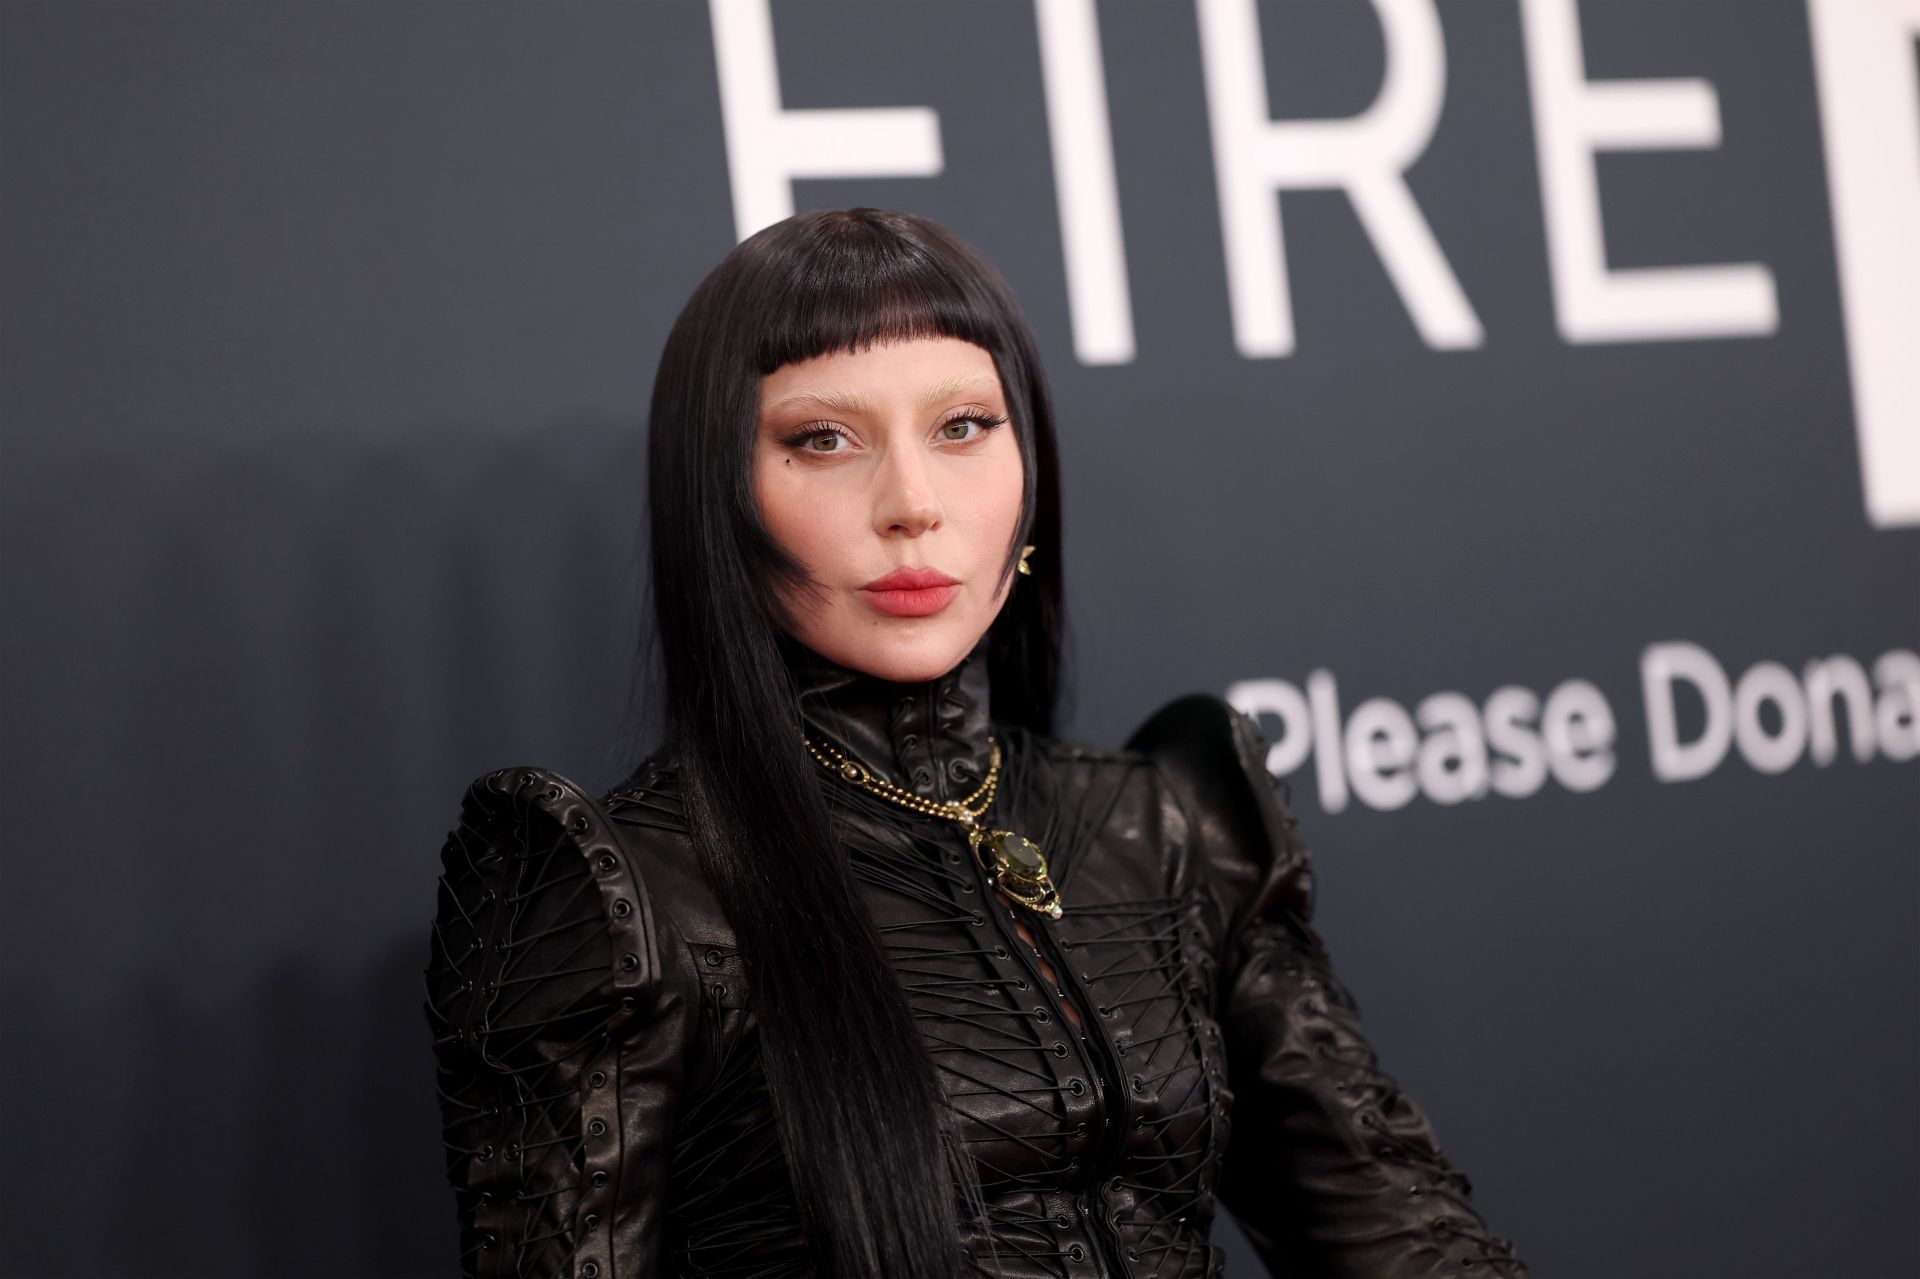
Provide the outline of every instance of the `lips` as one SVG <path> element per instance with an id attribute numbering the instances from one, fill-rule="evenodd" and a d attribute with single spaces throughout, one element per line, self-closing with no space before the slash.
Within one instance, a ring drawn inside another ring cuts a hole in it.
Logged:
<path id="1" fill-rule="evenodd" d="M 931 568 L 902 568 L 869 583 L 862 589 L 870 604 L 878 611 L 897 616 L 927 616 L 941 611 L 958 595 L 959 582 L 948 575 Z"/>
<path id="2" fill-rule="evenodd" d="M 957 584 L 957 580 L 935 569 L 930 568 L 900 568 L 868 583 L 862 589 L 870 591 L 909 591 L 929 589 Z"/>

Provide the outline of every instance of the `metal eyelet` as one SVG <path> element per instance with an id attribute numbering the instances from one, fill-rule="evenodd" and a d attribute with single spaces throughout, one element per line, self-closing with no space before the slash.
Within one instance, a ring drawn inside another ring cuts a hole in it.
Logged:
<path id="1" fill-rule="evenodd" d="M 611 853 L 600 855 L 597 864 L 599 869 L 603 872 L 611 872 L 616 869 L 617 860 Z"/>
<path id="2" fill-rule="evenodd" d="M 605 1085 L 607 1077 L 604 1071 L 596 1070 L 589 1075 L 589 1083 L 591 1088 L 597 1089 Z"/>
<path id="3" fill-rule="evenodd" d="M 1073 1261 L 1078 1262 L 1085 1259 L 1085 1250 L 1077 1243 L 1069 1247 L 1068 1254 Z"/>
<path id="4" fill-rule="evenodd" d="M 603 1136 L 607 1131 L 607 1125 L 603 1119 L 595 1118 L 589 1123 L 588 1128 L 589 1133 L 596 1137 Z"/>
<path id="5" fill-rule="evenodd" d="M 621 964 L 622 970 L 630 972 L 635 971 L 639 966 L 639 957 L 631 952 L 622 955 Z"/>
<path id="6" fill-rule="evenodd" d="M 1073 1077 L 1068 1081 L 1067 1086 L 1069 1092 L 1076 1096 L 1084 1095 L 1085 1089 L 1085 1083 L 1078 1077 Z"/>
<path id="7" fill-rule="evenodd" d="M 622 897 L 613 903 L 612 912 L 615 916 L 623 918 L 630 914 L 632 909 L 631 903 Z"/>
<path id="8" fill-rule="evenodd" d="M 722 952 L 717 948 L 709 948 L 705 954 L 705 960 L 711 966 L 719 966 L 723 961 L 724 957 Z"/>

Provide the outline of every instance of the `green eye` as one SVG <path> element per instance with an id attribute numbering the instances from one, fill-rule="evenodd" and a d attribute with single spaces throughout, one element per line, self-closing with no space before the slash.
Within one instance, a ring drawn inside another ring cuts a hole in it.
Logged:
<path id="1" fill-rule="evenodd" d="M 968 412 L 942 423 L 940 428 L 948 440 L 956 442 L 970 442 L 979 439 L 1007 422 L 1007 418 L 995 415 L 991 416 L 978 412 Z M 968 435 L 966 429 L 970 423 L 980 429 L 976 432 Z M 956 427 L 960 429 L 960 434 L 950 433 Z"/>

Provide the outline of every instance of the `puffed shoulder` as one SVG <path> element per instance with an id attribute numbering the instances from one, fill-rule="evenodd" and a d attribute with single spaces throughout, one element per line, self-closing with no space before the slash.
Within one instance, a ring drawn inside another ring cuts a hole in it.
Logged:
<path id="1" fill-rule="evenodd" d="M 1282 904 L 1305 921 L 1313 916 L 1315 885 L 1309 850 L 1297 833 L 1288 782 L 1268 772 L 1265 762 L 1271 745 L 1249 717 L 1216 694 L 1194 693 L 1175 698 L 1154 712 L 1128 737 L 1125 748 L 1150 755 L 1187 799 L 1198 849 L 1206 860 L 1206 872 L 1219 887 L 1224 899 L 1238 904 L 1229 922 L 1229 932 Z"/>
<path id="2" fill-rule="evenodd" d="M 455 1042 L 498 1061 L 528 1045 L 550 1049 L 602 1031 L 647 1004 L 640 996 L 658 983 L 673 956 L 667 916 L 655 906 L 627 845 L 602 805 L 568 779 L 545 768 L 522 766 L 485 772 L 467 786 L 458 816 L 441 849 L 442 874 L 427 979 L 430 1014 L 443 1047 Z"/>
<path id="3" fill-rule="evenodd" d="M 458 1206 L 464 1274 L 612 1275 L 617 1231 L 639 1274 L 661 1272 L 660 1198 L 652 1194 L 619 1196 L 620 1185 L 655 1187 L 667 1176 L 673 1135 L 667 1112 L 680 1095 L 697 1029 L 697 986 L 667 913 L 657 908 L 629 842 L 607 808 L 563 776 L 539 767 L 517 767 L 486 772 L 467 786 L 456 825 L 445 840 L 426 984 L 448 1175 Z"/>

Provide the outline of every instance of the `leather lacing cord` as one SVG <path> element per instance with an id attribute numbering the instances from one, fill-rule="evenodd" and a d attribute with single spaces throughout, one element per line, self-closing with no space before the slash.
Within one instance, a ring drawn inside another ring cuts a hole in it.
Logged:
<path id="1" fill-rule="evenodd" d="M 1434 1189 L 1466 1199 L 1471 1196 L 1472 1184 L 1469 1175 L 1451 1165 L 1440 1152 L 1424 1143 L 1405 1140 L 1384 1123 L 1375 1121 L 1375 1112 L 1362 1110 L 1357 1121 L 1372 1132 L 1382 1145 L 1378 1152 L 1383 1159 L 1398 1158 L 1408 1164 L 1411 1172 L 1432 1177 L 1428 1186 L 1413 1185 L 1409 1192 L 1418 1196 Z M 1341 1064 L 1363 1077 L 1358 1084 L 1338 1083 L 1336 1088 L 1364 1105 L 1375 1101 L 1378 1114 L 1390 1113 L 1402 1095 L 1394 1078 L 1377 1068 L 1377 1059 L 1371 1053 L 1360 1059 L 1322 1042 L 1315 1044 L 1316 1055 Z M 1519 1264 L 1510 1241 L 1487 1233 L 1473 1217 L 1458 1218 L 1445 1216 L 1435 1219 L 1431 1228 L 1437 1233 L 1456 1236 L 1480 1248 L 1479 1254 L 1460 1258 L 1464 1266 L 1484 1262 L 1501 1272 Z"/>
<path id="2" fill-rule="evenodd" d="M 1061 1244 L 1057 1232 L 1071 1225 L 1071 1218 L 1064 1214 L 1050 1215 L 1011 1205 L 999 1206 L 987 1203 L 987 1222 L 976 1222 L 980 1229 L 991 1235 L 996 1249 L 1040 1265 L 1050 1258 L 1078 1261 L 1086 1259 L 1087 1247 L 1077 1243 Z M 1020 1179 L 1031 1184 L 1036 1195 L 1054 1187 L 1056 1179 L 1049 1176 Z M 970 1258 L 977 1271 L 984 1275 L 996 1275 L 1003 1271 L 988 1269 L 978 1256 Z M 1064 1276 L 1067 1272 L 1064 1266 L 1060 1273 Z"/>
<path id="3" fill-rule="evenodd" d="M 898 810 L 856 790 L 830 789 L 829 806 L 855 810 L 891 837 L 881 839 L 867 823 L 849 822 L 840 830 L 857 878 L 925 908 L 909 919 L 879 927 L 936 1067 L 944 1076 L 947 1101 L 966 1118 L 967 1142 L 980 1173 L 1005 1193 L 1023 1187 L 1042 1192 L 1057 1185 L 1068 1142 L 1084 1134 L 1084 1123 L 1014 1131 L 959 1110 L 967 1097 L 992 1095 L 1009 1099 L 1051 1120 L 1062 1114 L 1057 1098 L 1086 1088 L 1082 1081 L 1057 1082 L 1054 1061 L 1070 1052 L 1049 1012 L 1037 1006 L 1027 978 L 983 974 L 983 965 L 1010 957 L 1006 946 L 988 941 L 986 907 L 966 904 L 967 888 L 978 889 L 960 829 Z M 722 1275 L 729 1256 L 755 1257 L 754 1245 L 790 1229 L 797 1212 L 785 1192 L 741 1204 L 732 1165 L 742 1144 L 755 1142 L 755 1169 L 780 1158 L 764 1096 L 764 1075 L 730 1039 L 720 1071 L 682 1118 L 674 1164 L 690 1184 L 709 1184 L 708 1202 L 688 1197 L 675 1205 L 690 1243 L 679 1254 L 689 1270 Z M 988 1201 L 985 1220 L 973 1219 L 1000 1252 L 1061 1275 L 1085 1244 L 1059 1241 L 1051 1216 Z M 1014 1172 L 994 1156 L 1010 1145 L 1044 1166 L 1027 1173 Z M 969 945 L 930 945 L 926 935 L 951 935 L 955 925 L 979 941 Z M 732 1168 L 734 1185 L 714 1179 L 706 1169 L 723 1163 Z M 1016 1086 L 994 1078 L 1012 1073 L 1032 1086 Z M 986 1073 L 968 1064 L 983 1057 L 994 1064 Z M 945 1033 L 942 1025 L 966 1026 L 967 1036 Z"/>
<path id="4" fill-rule="evenodd" d="M 1058 1123 L 1066 1095 L 1084 1096 L 1092 1085 L 1082 1076 L 1059 1081 L 1058 1057 L 1070 1055 L 1071 1028 L 1035 1014 L 1040 995 L 1023 975 L 984 973 L 982 961 L 1009 959 L 1008 946 L 997 944 L 959 828 L 895 809 L 856 790 L 829 788 L 828 805 L 869 820 L 844 821 L 840 829 L 858 878 L 922 909 L 881 929 L 984 1181 L 994 1187 L 976 1224 L 1009 1259 L 1025 1258 L 1034 1271 L 1062 1274 L 1095 1249 L 1087 1240 L 1061 1239 L 1062 1218 L 1035 1213 L 1022 1190 L 1056 1191 L 1069 1167 L 1068 1145 L 1087 1125 Z M 1128 1158 L 1123 1184 L 1135 1194 L 1135 1213 L 1108 1217 L 1143 1274 L 1165 1272 L 1208 1246 L 1185 1218 L 1208 1197 L 1201 1185 L 1220 1121 L 1203 1037 L 1211 980 L 1198 986 L 1181 953 L 1182 929 L 1198 929 L 1190 900 L 1147 899 L 1079 905 L 1068 959 L 1090 993 L 1088 1013 L 1131 1022 L 1135 1037 L 1123 1045 L 1122 1091 L 1162 1092 L 1190 1073 L 1184 1096 L 1165 1092 L 1155 1113 L 1133 1121 L 1161 1139 Z M 738 1186 L 711 1190 L 712 1202 L 678 1204 L 688 1238 L 701 1246 L 681 1260 L 740 1270 L 784 1204 L 738 1202 Z M 1034 832 L 1057 867 L 1069 870 L 1107 821 L 1118 787 L 1097 789 L 1082 804 L 1023 803 L 1018 779 L 1048 777 L 1045 769 L 1011 769 L 1004 821 L 1025 831 L 1019 811 L 1046 813 Z M 675 1162 L 693 1185 L 712 1181 L 694 1165 L 720 1140 L 732 1144 L 726 1163 L 742 1161 L 741 1129 L 728 1123 L 756 1104 L 743 1076 L 726 1088 L 713 1085 L 682 1123 Z M 983 1128 L 967 1099 L 993 1095 L 1008 1098 L 1050 1122 Z M 673 826 L 675 815 L 644 795 L 613 806 L 614 819 Z M 1009 764 L 1022 759 L 1023 734 L 1007 734 Z"/>
<path id="5" fill-rule="evenodd" d="M 573 1225 L 564 1198 L 579 1195 L 582 1177 L 576 1089 L 556 1087 L 559 1068 L 607 1039 L 620 1009 L 606 980 L 611 959 L 595 885 L 568 834 L 522 810 L 509 837 L 472 825 L 463 813 L 441 881 L 452 908 L 445 921 L 462 925 L 469 937 L 462 947 L 434 920 L 434 963 L 429 966 L 427 1012 L 437 1031 L 436 1048 L 452 1051 L 462 1037 L 454 1005 L 477 998 L 487 1001 L 487 1026 L 473 1064 L 456 1067 L 459 1093 L 435 1084 L 447 1114 L 445 1148 L 461 1160 L 504 1160 L 516 1170 L 519 1183 L 502 1200 L 523 1210 L 496 1232 L 478 1230 L 461 1257 L 463 1273 L 471 1273 L 479 1254 L 504 1247 L 517 1273 L 575 1260 Z M 527 1063 L 515 1064 L 524 1049 L 556 1024 L 585 1022 L 575 1034 Z M 527 902 L 552 897 L 559 921 L 538 930 L 516 931 Z M 559 1001 L 546 1015 L 506 1020 L 536 992 Z M 455 1139 L 455 1131 L 475 1122 L 498 1135 L 475 1145 Z M 471 1190 L 473 1207 L 489 1207 L 499 1192 L 490 1187 Z M 502 920 L 490 951 L 499 961 L 489 975 L 485 939 Z M 529 1172 L 548 1188 L 528 1191 Z M 535 962 L 529 949 L 544 943 Z M 483 1078 L 491 1087 L 475 1092 Z"/>
<path id="6" fill-rule="evenodd" d="M 798 1225 L 799 1213 L 766 1092 L 763 1062 L 741 1032 L 748 1022 L 743 1000 L 724 1010 L 725 982 L 701 985 L 716 1057 L 709 1075 L 688 1092 L 677 1119 L 664 1215 L 676 1272 L 718 1277 L 749 1274 L 758 1279 L 815 1274 Z M 687 831 L 684 803 L 671 784 L 678 767 L 657 761 L 608 795 L 604 807 L 614 823 L 681 834 Z M 744 1193 L 746 1186 L 763 1187 L 757 1194 Z"/>
<path id="7" fill-rule="evenodd" d="M 1282 870 L 1297 886 L 1290 897 L 1273 897 L 1269 915 L 1282 919 L 1291 938 L 1304 946 L 1309 967 L 1330 1001 L 1357 1014 L 1357 1002 L 1332 973 L 1330 961 L 1318 935 L 1299 912 L 1310 911 L 1314 895 L 1307 848 L 1298 831 L 1298 819 L 1293 810 L 1290 779 L 1270 776 L 1282 824 L 1278 855 L 1267 879 L 1267 891 L 1282 881 Z M 1363 1111 L 1359 1120 L 1385 1143 L 1382 1154 L 1392 1151 L 1432 1176 L 1435 1184 L 1428 1188 L 1470 1196 L 1471 1180 L 1465 1173 L 1452 1167 L 1438 1151 L 1420 1143 L 1408 1142 Z M 1487 1233 L 1475 1214 L 1461 1218 L 1442 1216 L 1431 1223 L 1434 1233 L 1456 1236 L 1479 1248 L 1479 1253 L 1459 1258 L 1464 1267 L 1484 1262 L 1500 1273 L 1525 1273 L 1510 1240 Z M 1370 1092 L 1379 1096 L 1382 1115 L 1402 1096 L 1396 1081 L 1380 1069 L 1371 1048 L 1358 1059 L 1332 1050 L 1323 1043 L 1317 1046 L 1320 1057 L 1338 1062 L 1361 1076 L 1359 1087 L 1363 1101 Z M 1265 758 L 1269 744 L 1251 719 L 1235 710 L 1236 728 L 1250 738 L 1254 758 Z M 1426 1190 L 1416 1184 L 1410 1191 L 1420 1195 Z"/>
<path id="8" fill-rule="evenodd" d="M 1356 1078 L 1335 1083 L 1335 1088 L 1360 1108 L 1357 1121 L 1378 1139 L 1377 1155 L 1384 1160 L 1399 1158 L 1413 1175 L 1427 1175 L 1429 1184 L 1412 1184 L 1408 1193 L 1418 1196 L 1434 1190 L 1464 1202 L 1472 1196 L 1471 1176 L 1451 1164 L 1440 1150 L 1423 1141 L 1409 1141 L 1383 1122 L 1404 1096 L 1396 1078 L 1380 1068 L 1376 1052 L 1362 1040 L 1360 1050 L 1339 1047 L 1327 1038 L 1315 1042 L 1315 1056 L 1342 1066 Z M 1350 991 L 1334 976 L 1325 948 L 1311 928 L 1291 910 L 1279 910 L 1294 938 L 1305 945 L 1303 986 L 1309 991 L 1298 1001 L 1310 1011 L 1328 1012 L 1328 1004 L 1357 1016 L 1358 1006 Z M 1462 1217 L 1440 1216 L 1429 1227 L 1436 1234 L 1454 1236 L 1478 1250 L 1457 1259 L 1466 1267 L 1485 1263 L 1497 1274 L 1515 1273 L 1521 1266 L 1510 1240 L 1488 1233 L 1476 1215 L 1467 1209 Z M 1298 964 L 1285 968 L 1290 975 L 1301 976 Z M 1315 1005 L 1316 996 L 1324 996 L 1325 1005 Z"/>
<path id="9" fill-rule="evenodd" d="M 1156 1094 L 1163 1105 L 1156 1116 L 1138 1115 L 1135 1126 L 1171 1135 L 1195 1118 L 1179 1145 L 1128 1158 L 1129 1174 L 1112 1179 L 1133 1192 L 1135 1211 L 1129 1218 L 1114 1212 L 1107 1223 L 1122 1235 L 1128 1260 L 1150 1264 L 1156 1274 L 1173 1261 L 1177 1270 L 1209 1245 L 1187 1221 L 1209 1201 L 1206 1152 L 1218 1145 L 1217 1125 L 1221 1110 L 1200 1050 L 1200 1030 L 1209 1015 L 1192 984 L 1181 980 L 1189 960 L 1185 947 L 1195 928 L 1196 899 L 1192 893 L 1182 898 L 1158 898 L 1102 904 L 1098 913 L 1116 916 L 1116 925 L 1081 936 L 1075 949 L 1112 946 L 1117 957 L 1104 967 L 1090 965 L 1085 977 L 1104 988 L 1124 978 L 1122 989 L 1101 1001 L 1105 1010 L 1142 1006 L 1135 1018 L 1136 1034 L 1124 1047 L 1126 1058 L 1145 1056 L 1128 1074 L 1135 1092 Z M 1161 1088 L 1184 1072 L 1192 1074 L 1188 1093 L 1178 1098 L 1164 1095 Z M 1155 1062 L 1168 1046 L 1180 1054 L 1170 1066 Z M 1165 1005 L 1164 1020 L 1155 1025 L 1153 1005 Z"/>
<path id="10" fill-rule="evenodd" d="M 1153 898 L 1105 902 L 1082 907 L 1074 921 L 1084 930 L 1062 946 L 1083 965 L 1077 973 L 1087 990 L 1098 998 L 1093 1011 L 1104 1018 L 1119 1018 L 1122 1009 L 1136 1008 L 1136 1036 L 1118 1047 L 1122 1057 L 1140 1064 L 1126 1080 L 1139 1092 L 1191 1069 L 1194 1094 L 1201 1094 L 1206 1077 L 1193 1054 L 1157 1071 L 1150 1068 L 1169 1046 L 1175 1049 L 1199 1043 L 1191 1024 L 1196 1002 L 1181 976 L 1183 969 L 1180 946 L 1194 910 L 1193 901 Z M 1121 1235 L 1128 1260 L 1149 1263 L 1156 1274 L 1176 1255 L 1183 1259 L 1208 1247 L 1195 1231 L 1181 1228 L 1186 1214 L 1204 1201 L 1205 1192 L 1188 1184 L 1205 1176 L 1205 1155 L 1216 1135 L 1211 1114 L 1205 1124 L 1194 1124 L 1181 1145 L 1150 1157 L 1135 1155 L 1128 1161 L 1134 1176 L 1115 1176 L 1111 1182 L 1134 1191 L 1136 1207 L 1151 1199 L 1168 1199 L 1163 1216 L 1123 1218 L 1116 1211 L 1106 1223 Z M 1190 1095 L 1156 1117 L 1138 1116 L 1136 1126 L 1173 1129 L 1196 1114 L 1219 1113 L 1209 1097 Z M 995 1231 L 996 1240 L 1006 1239 L 1013 1253 L 1083 1260 L 1087 1249 L 1082 1243 L 1036 1254 L 1024 1241 Z M 1033 1220 L 1030 1215 L 992 1213 L 999 1225 L 1015 1228 Z M 1165 1185 L 1152 1185 L 1151 1172 L 1163 1167 L 1177 1171 L 1192 1161 Z M 1147 1007 L 1158 1003 L 1167 1007 L 1164 1023 L 1153 1017 Z M 1113 958 L 1103 966 L 1092 957 L 1108 947 Z M 1031 1178 L 1037 1187 L 1049 1184 L 1049 1173 Z M 1053 1225 L 1063 1228 L 1068 1219 L 1056 1218 Z M 1157 956 L 1153 962 L 1141 963 L 1142 955 Z M 967 1090 L 955 1088 L 949 1095 L 964 1096 Z M 991 951 L 1005 958 L 1004 947 Z"/>
<path id="11" fill-rule="evenodd" d="M 607 1002 L 598 1021 L 556 1053 L 554 1061 L 505 1071 L 519 1097 L 501 1108 L 517 1113 L 517 1141 L 510 1143 L 521 1168 L 522 1185 L 508 1199 L 527 1208 L 523 1229 L 530 1230 L 546 1200 L 580 1192 L 580 1174 L 574 1156 L 581 1150 L 575 1089 L 543 1094 L 532 1089 L 561 1063 L 572 1060 L 606 1038 L 619 1006 Z M 545 1233 L 524 1233 L 511 1247 L 519 1271 L 527 1253 L 550 1243 L 563 1248 L 570 1263 L 577 1243 L 569 1212 Z M 552 1024 L 576 1018 L 595 1007 L 591 1000 L 605 995 L 597 988 L 584 998 L 550 1016 L 493 1025 L 490 1034 L 524 1031 L 530 1041 Z M 554 1180 L 550 1191 L 527 1194 L 525 1166 L 546 1159 L 550 1148 L 569 1171 Z M 561 935 L 570 929 L 589 928 L 597 932 L 603 926 L 597 904 L 585 914 L 552 929 L 505 943 L 509 954 L 547 936 Z M 605 962 L 554 973 L 606 973 Z M 536 973 L 526 978 L 500 979 L 499 986 L 541 980 L 548 974 Z M 532 1133 L 557 1132 L 556 1136 L 535 1140 Z M 581 881 L 586 890 L 597 891 L 590 881 Z"/>

